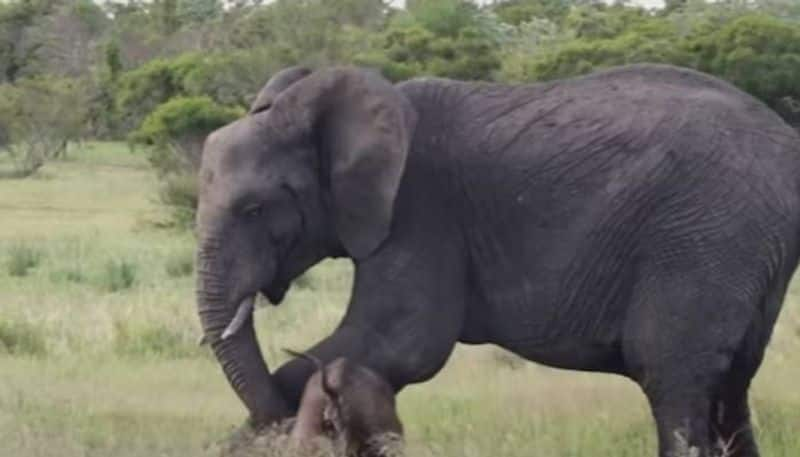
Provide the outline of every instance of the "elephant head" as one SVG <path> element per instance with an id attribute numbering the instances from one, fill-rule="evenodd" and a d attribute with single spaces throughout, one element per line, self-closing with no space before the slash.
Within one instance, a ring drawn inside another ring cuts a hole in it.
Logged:
<path id="1" fill-rule="evenodd" d="M 351 68 L 335 68 L 315 72 L 294 68 L 280 73 L 267 83 L 247 116 L 215 131 L 206 139 L 199 176 L 199 200 L 197 218 L 197 303 L 205 341 L 209 342 L 229 381 L 250 412 L 255 424 L 267 424 L 291 415 L 291 409 L 272 378 L 258 346 L 252 320 L 255 298 L 260 292 L 275 305 L 280 303 L 294 278 L 325 257 L 346 256 L 361 260 L 375 251 L 389 234 L 395 201 L 417 116 L 408 100 L 386 80 L 369 71 Z"/>
<path id="2" fill-rule="evenodd" d="M 386 381 L 367 367 L 355 364 L 344 358 L 339 358 L 327 365 L 308 355 L 292 353 L 297 356 L 311 360 L 318 368 L 306 385 L 290 439 L 295 447 L 303 449 L 314 446 L 314 440 L 323 435 L 343 442 L 346 455 L 361 457 L 378 457 L 396 454 L 401 451 L 403 428 L 397 414 L 394 391 Z"/>

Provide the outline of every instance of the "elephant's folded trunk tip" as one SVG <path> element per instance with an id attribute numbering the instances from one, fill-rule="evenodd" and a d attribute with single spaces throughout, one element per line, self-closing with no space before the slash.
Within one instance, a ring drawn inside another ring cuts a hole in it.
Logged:
<path id="1" fill-rule="evenodd" d="M 255 295 L 251 295 L 243 300 L 239 305 L 235 315 L 229 324 L 222 333 L 221 339 L 225 340 L 238 333 L 241 329 L 247 320 L 253 313 L 255 304 Z"/>

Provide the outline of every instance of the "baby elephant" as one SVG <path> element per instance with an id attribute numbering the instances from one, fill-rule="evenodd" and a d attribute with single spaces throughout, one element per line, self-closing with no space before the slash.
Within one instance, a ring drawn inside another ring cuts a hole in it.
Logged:
<path id="1" fill-rule="evenodd" d="M 387 382 L 369 368 L 354 363 L 344 358 L 339 358 L 324 366 L 314 356 L 286 351 L 295 356 L 305 358 L 316 365 L 317 371 L 307 382 L 290 439 L 295 447 L 313 447 L 316 439 L 321 436 L 327 436 L 343 446 L 347 456 L 360 457 L 391 457 L 401 455 L 403 428 L 397 414 L 394 391 Z"/>

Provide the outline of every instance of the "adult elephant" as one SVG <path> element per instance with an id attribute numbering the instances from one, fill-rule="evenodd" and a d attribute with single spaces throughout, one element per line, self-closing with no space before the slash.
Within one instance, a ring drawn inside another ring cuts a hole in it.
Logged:
<path id="1" fill-rule="evenodd" d="M 355 264 L 355 282 L 346 314 L 335 332 L 309 351 L 326 363 L 340 356 L 372 368 L 396 389 L 429 379 L 444 365 L 456 342 L 497 344 L 533 361 L 558 367 L 616 373 L 636 381 L 648 397 L 658 428 L 661 457 L 691 449 L 691 455 L 710 455 L 717 437 L 730 443 L 735 457 L 758 455 L 749 424 L 747 390 L 760 362 L 797 260 L 800 229 L 800 141 L 797 134 L 762 103 L 718 79 L 689 70 L 657 65 L 636 65 L 546 84 L 512 86 L 436 79 L 413 80 L 394 86 L 371 71 L 335 67 L 312 72 L 295 68 L 279 73 L 264 89 L 248 116 L 216 131 L 207 139 L 200 176 L 198 274 L 198 307 L 205 334 L 231 384 L 259 425 L 293 414 L 313 365 L 293 360 L 270 375 L 262 356 L 252 326 L 253 299 L 259 292 L 278 305 L 293 279 L 325 257 L 350 257 Z"/>

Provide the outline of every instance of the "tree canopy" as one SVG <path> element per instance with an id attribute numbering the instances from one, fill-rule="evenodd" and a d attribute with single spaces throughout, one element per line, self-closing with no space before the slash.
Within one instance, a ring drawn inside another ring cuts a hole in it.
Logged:
<path id="1" fill-rule="evenodd" d="M 31 143 L 40 124 L 56 125 L 46 143 L 51 147 L 79 137 L 136 140 L 161 149 L 153 163 L 161 175 L 173 174 L 188 161 L 168 156 L 185 153 L 178 147 L 244 110 L 270 75 L 289 65 L 355 64 L 377 68 L 393 82 L 423 76 L 502 82 L 534 82 L 569 77 L 616 65 L 643 62 L 669 63 L 698 69 L 724 78 L 771 106 L 790 123 L 800 126 L 800 91 L 796 75 L 800 74 L 800 3 L 794 0 L 668 0 L 662 9 L 647 9 L 626 1 L 572 0 L 496 0 L 488 3 L 463 0 L 408 0 L 406 9 L 398 9 L 388 0 L 110 0 L 100 3 L 89 0 L 12 0 L 0 3 L 0 95 L 0 150 Z M 191 136 L 177 126 L 193 126 Z M 36 103 L 59 104 L 43 110 Z"/>

